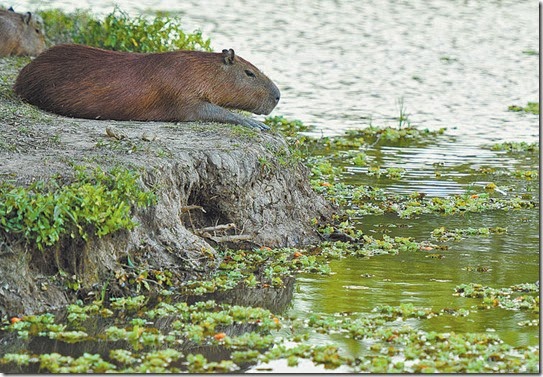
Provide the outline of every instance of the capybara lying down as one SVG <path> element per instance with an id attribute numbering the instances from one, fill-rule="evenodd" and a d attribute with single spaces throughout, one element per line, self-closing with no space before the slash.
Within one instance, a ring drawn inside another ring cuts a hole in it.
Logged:
<path id="1" fill-rule="evenodd" d="M 66 44 L 52 47 L 40 55 L 21 70 L 14 87 L 15 92 L 24 100 L 46 111 L 72 117 L 96 119 L 155 121 L 204 121 L 239 124 L 257 129 L 269 129 L 266 125 L 258 121 L 227 110 L 232 109 L 244 110 L 257 114 L 269 114 L 280 100 L 280 91 L 273 82 L 251 63 L 236 55 L 232 49 L 216 53 L 193 51 L 181 51 L 143 54 L 111 51 L 74 44 Z"/>
<path id="2" fill-rule="evenodd" d="M 27 55 L 32 56 L 38 55 L 45 50 L 46 46 L 45 41 L 43 22 L 40 16 L 27 12 L 23 14 L 17 13 L 11 8 L 7 10 L 0 10 L 0 56 L 8 56 L 12 55 L 21 56 Z"/>

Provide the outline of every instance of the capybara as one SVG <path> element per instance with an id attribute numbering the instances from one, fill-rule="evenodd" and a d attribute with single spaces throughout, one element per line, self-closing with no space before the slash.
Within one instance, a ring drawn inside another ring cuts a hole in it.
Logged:
<path id="1" fill-rule="evenodd" d="M 23 14 L 17 13 L 11 8 L 7 10 L 0 10 L 0 56 L 8 56 L 12 55 L 21 56 L 27 55 L 34 56 L 38 55 L 45 50 L 46 46 L 45 41 L 43 21 L 40 16 L 28 12 Z"/>
<path id="2" fill-rule="evenodd" d="M 40 55 L 21 70 L 14 87 L 15 91 L 22 99 L 47 111 L 71 117 L 95 119 L 156 121 L 206 121 L 237 124 L 260 129 L 269 128 L 257 120 L 226 110 L 231 109 L 245 110 L 256 114 L 269 114 L 280 100 L 280 92 L 276 85 L 256 67 L 239 56 L 231 49 L 217 53 L 194 51 L 179 51 L 147 54 L 112 51 L 73 44 L 66 44 L 52 47 Z"/>

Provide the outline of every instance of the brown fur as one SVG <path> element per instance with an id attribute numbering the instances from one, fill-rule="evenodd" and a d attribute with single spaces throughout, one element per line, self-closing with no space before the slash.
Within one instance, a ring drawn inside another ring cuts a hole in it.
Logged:
<path id="1" fill-rule="evenodd" d="M 96 119 L 159 121 L 193 121 L 197 120 L 244 124 L 251 127 L 266 128 L 259 122 L 230 112 L 225 108 L 243 110 L 258 114 L 269 114 L 279 101 L 280 94 L 276 85 L 253 65 L 235 54 L 233 50 L 225 50 L 221 53 L 183 51 L 149 54 L 142 54 L 110 51 L 79 45 L 58 45 L 43 53 L 21 70 L 14 87 L 15 92 L 26 101 L 48 111 L 67 116 Z"/>
<path id="2" fill-rule="evenodd" d="M 22 14 L 14 12 L 10 7 L 10 10 L 0 10 L 0 56 L 7 56 L 14 55 L 21 56 L 25 55 L 36 56 L 46 49 L 43 25 L 43 21 L 40 17 L 29 12 Z"/>

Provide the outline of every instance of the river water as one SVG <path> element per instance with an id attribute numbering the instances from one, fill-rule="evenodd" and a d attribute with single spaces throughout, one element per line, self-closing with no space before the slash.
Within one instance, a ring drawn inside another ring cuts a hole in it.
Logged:
<path id="1" fill-rule="evenodd" d="M 376 185 L 397 193 L 421 192 L 435 196 L 446 196 L 486 185 L 484 177 L 471 178 L 466 170 L 489 166 L 505 169 L 538 169 L 538 156 L 520 157 L 489 150 L 488 145 L 504 141 L 536 142 L 539 138 L 538 115 L 507 111 L 509 106 L 539 101 L 539 74 L 538 7 L 534 1 L 458 1 L 414 1 L 250 0 L 144 0 L 136 2 L 116 0 L 120 8 L 133 15 L 146 14 L 156 11 L 168 11 L 181 16 L 185 31 L 200 29 L 212 42 L 213 50 L 231 48 L 263 70 L 282 90 L 281 102 L 273 113 L 316 126 L 315 135 L 335 135 L 356 127 L 395 125 L 402 110 L 412 125 L 433 130 L 446 127 L 446 137 L 432 144 L 413 148 L 379 147 L 381 167 L 403 167 L 407 172 L 401 181 L 370 180 L 362 169 L 349 169 L 351 183 Z M 332 263 L 333 277 L 299 276 L 289 313 L 293 315 L 311 312 L 366 311 L 379 304 L 397 305 L 404 302 L 437 308 L 451 306 L 471 308 L 475 301 L 452 297 L 453 287 L 464 282 L 476 282 L 497 288 L 539 280 L 539 242 L 537 209 L 450 217 L 429 216 L 415 220 L 370 216 L 361 222 L 365 231 L 378 233 L 376 226 L 381 223 L 404 224 L 389 234 L 427 239 L 432 229 L 444 225 L 450 228 L 508 226 L 507 235 L 464 239 L 446 252 L 443 260 L 422 259 L 413 254 L 336 261 Z M 512 345 L 538 344 L 537 328 L 517 328 L 516 323 L 534 315 L 497 309 L 477 312 L 456 323 L 440 323 L 438 319 L 419 324 L 423 329 L 441 331 L 493 331 Z M 72 1 L 39 1 L 39 9 L 55 7 L 68 11 L 78 8 L 90 8 L 99 15 L 110 13 L 114 2 L 87 0 Z M 35 1 L 16 1 L 16 10 L 36 9 Z M 466 270 L 469 265 L 490 267 L 490 272 L 482 273 Z M 439 180 L 435 174 L 436 163 L 448 171 Z M 342 288 L 357 284 L 370 288 L 362 290 L 349 290 Z"/>

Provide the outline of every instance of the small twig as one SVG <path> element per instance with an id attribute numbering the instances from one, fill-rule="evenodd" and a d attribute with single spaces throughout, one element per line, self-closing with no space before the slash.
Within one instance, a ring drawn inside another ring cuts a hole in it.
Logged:
<path id="1" fill-rule="evenodd" d="M 252 236 L 248 235 L 227 235 L 227 236 L 207 237 L 208 238 L 218 243 L 227 242 L 232 242 L 247 241 L 252 239 Z"/>
<path id="2" fill-rule="evenodd" d="M 236 226 L 233 222 L 228 224 L 223 224 L 210 227 L 201 228 L 196 230 L 197 233 L 202 234 L 207 232 L 224 231 L 231 229 L 236 228 Z"/>
<path id="3" fill-rule="evenodd" d="M 370 145 L 370 147 L 373 147 L 380 141 L 382 134 L 379 134 L 376 139 L 375 142 Z"/>
<path id="4" fill-rule="evenodd" d="M 197 209 L 201 210 L 204 213 L 206 213 L 205 209 L 201 206 L 195 205 L 189 205 L 185 206 L 182 206 L 181 209 L 182 212 L 188 212 L 192 210 L 197 210 Z"/>

